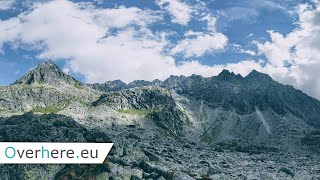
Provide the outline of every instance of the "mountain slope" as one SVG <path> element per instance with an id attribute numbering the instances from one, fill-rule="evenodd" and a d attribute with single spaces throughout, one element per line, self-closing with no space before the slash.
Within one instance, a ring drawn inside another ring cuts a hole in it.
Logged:
<path id="1" fill-rule="evenodd" d="M 249 114 L 255 112 L 257 108 L 263 111 L 271 109 L 281 116 L 291 113 L 296 117 L 304 119 L 306 123 L 317 128 L 320 127 L 320 101 L 307 95 L 301 91 L 295 89 L 291 86 L 281 84 L 275 81 L 268 75 L 253 70 L 248 76 L 244 77 L 237 75 L 226 70 L 223 70 L 217 77 L 205 78 L 201 76 L 193 75 L 189 77 L 181 76 L 172 76 L 164 81 L 158 81 L 138 83 L 133 82 L 129 84 L 121 83 L 121 86 L 117 86 L 117 89 L 126 89 L 136 87 L 155 85 L 175 91 L 181 95 L 192 99 L 204 101 L 213 109 L 220 108 L 227 110 L 234 110 L 239 114 Z M 108 92 L 111 88 L 105 84 L 101 85 L 97 84 L 93 88 Z"/>
<path id="2" fill-rule="evenodd" d="M 104 105 L 108 106 L 117 111 L 135 114 L 143 114 L 152 119 L 155 124 L 163 129 L 166 134 L 177 136 L 181 135 L 184 125 L 188 123 L 186 120 L 186 116 L 177 105 L 169 90 L 157 87 L 140 87 L 142 88 L 137 88 L 104 94 L 96 101 L 92 103 L 92 107 L 98 107 Z"/>
<path id="3" fill-rule="evenodd" d="M 172 76 L 164 81 L 156 81 L 157 85 L 176 93 L 176 103 L 183 109 L 184 113 L 188 115 L 191 122 L 190 126 L 185 127 L 189 133 L 198 135 L 203 141 L 216 144 L 228 144 L 233 143 L 237 148 L 241 148 L 252 145 L 257 147 L 266 146 L 289 150 L 301 150 L 302 142 L 302 138 L 314 130 L 320 128 L 320 102 L 317 100 L 290 86 L 281 84 L 275 81 L 269 76 L 254 70 L 248 76 L 244 77 L 225 70 L 215 77 L 206 78 L 197 75 L 193 75 L 189 77 L 181 76 Z M 135 83 L 140 81 L 136 81 L 127 85 L 121 83 L 120 89 L 125 89 L 147 85 L 155 85 L 155 81 L 151 82 Z M 109 88 L 105 86 L 98 89 L 108 92 Z"/>
<path id="4" fill-rule="evenodd" d="M 80 85 L 81 83 L 72 77 L 66 74 L 56 65 L 52 62 L 50 61 L 46 61 L 37 66 L 36 68 L 30 71 L 18 80 L 13 83 L 14 85 L 17 84 L 28 84 L 28 85 L 37 83 L 39 84 L 44 83 L 54 85 L 61 85 L 65 84 L 74 85 Z"/>
<path id="5" fill-rule="evenodd" d="M 179 77 L 179 81 L 173 86 L 170 78 L 165 81 L 162 86 L 177 90 L 178 94 L 191 98 L 204 101 L 213 109 L 222 108 L 225 110 L 234 110 L 239 114 L 249 114 L 255 112 L 257 108 L 262 111 L 270 109 L 277 113 L 279 115 L 283 116 L 290 113 L 299 118 L 303 119 L 308 124 L 315 127 L 320 127 L 320 101 L 317 100 L 290 86 L 283 85 L 273 80 L 268 75 L 260 73 L 256 71 L 252 71 L 248 76 L 244 78 L 238 75 L 236 75 L 225 70 L 216 77 L 208 78 L 203 78 L 199 76 L 192 76 L 187 78 L 183 77 Z"/>

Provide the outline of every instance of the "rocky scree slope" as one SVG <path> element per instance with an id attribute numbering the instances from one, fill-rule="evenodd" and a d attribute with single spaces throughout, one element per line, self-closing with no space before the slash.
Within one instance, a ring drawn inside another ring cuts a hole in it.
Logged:
<path id="1" fill-rule="evenodd" d="M 79 124 L 71 118 L 62 115 L 52 114 L 36 115 L 32 113 L 25 113 L 27 114 L 4 118 L 0 118 L 0 141 L 3 142 L 111 142 L 109 135 L 98 130 L 94 129 L 88 129 Z M 65 166 L 63 165 L 3 165 L 0 169 L 0 175 L 1 179 L 77 179 L 94 179 L 97 174 L 110 171 L 110 166 L 106 163 L 99 165 L 69 165 Z"/>
<path id="2" fill-rule="evenodd" d="M 155 124 L 163 129 L 165 134 L 168 134 L 176 136 L 181 136 L 182 134 L 183 127 L 187 122 L 187 117 L 176 104 L 175 100 L 171 95 L 170 91 L 162 88 L 156 87 L 142 87 L 137 89 L 124 90 L 107 94 L 102 94 L 100 98 L 96 101 L 92 103 L 92 107 L 97 107 L 102 105 L 106 105 L 110 107 L 115 110 L 122 112 L 144 114 L 148 117 L 153 120 Z"/>

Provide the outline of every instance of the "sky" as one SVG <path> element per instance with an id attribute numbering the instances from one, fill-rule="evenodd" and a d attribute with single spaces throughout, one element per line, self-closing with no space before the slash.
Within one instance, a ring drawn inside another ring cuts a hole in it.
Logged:
<path id="1" fill-rule="evenodd" d="M 101 83 L 111 80 L 119 79 L 127 83 L 136 80 L 144 80 L 165 79 L 172 75 L 188 75 L 197 74 L 207 77 L 216 76 L 224 69 L 245 76 L 254 69 L 270 75 L 274 79 L 281 83 L 291 85 L 320 100 L 320 52 L 320 0 L 181 0 L 95 0 L 91 1 L 79 0 L 0 0 L 0 85 L 8 85 L 36 66 L 41 62 L 51 60 L 57 64 L 67 73 L 86 83 Z"/>

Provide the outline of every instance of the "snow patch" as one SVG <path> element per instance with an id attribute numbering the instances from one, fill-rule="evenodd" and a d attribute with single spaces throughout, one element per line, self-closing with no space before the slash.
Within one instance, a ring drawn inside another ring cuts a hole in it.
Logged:
<path id="1" fill-rule="evenodd" d="M 260 110 L 256 107 L 256 112 L 258 116 L 265 128 L 269 135 L 271 134 L 271 131 L 269 126 L 266 121 L 264 115 L 260 112 L 262 111 L 258 111 Z"/>

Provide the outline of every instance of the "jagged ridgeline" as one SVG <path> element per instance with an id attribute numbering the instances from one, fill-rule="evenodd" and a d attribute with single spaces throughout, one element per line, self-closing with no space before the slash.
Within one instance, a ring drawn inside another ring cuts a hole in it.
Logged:
<path id="1" fill-rule="evenodd" d="M 187 76 L 172 76 L 165 80 L 144 81 L 140 80 L 127 84 L 119 80 L 107 82 L 103 84 L 85 84 L 64 73 L 59 67 L 49 60 L 41 64 L 11 85 L 0 87 L 0 140 L 5 141 L 90 142 L 98 142 L 113 141 L 115 145 L 106 162 L 100 166 L 7 166 L 0 168 L 0 176 L 6 179 L 39 179 L 43 178 L 56 179 L 107 179 L 111 178 L 134 179 L 200 179 L 231 178 L 243 176 L 249 178 L 268 179 L 272 177 L 280 179 L 287 178 L 311 177 L 317 178 L 316 168 L 319 161 L 320 103 L 319 101 L 290 86 L 276 82 L 268 75 L 253 70 L 246 78 L 224 70 L 217 76 L 206 78 L 197 75 Z M 307 159 L 287 162 L 292 159 L 289 154 Z M 268 159 L 264 162 L 256 161 L 257 156 Z M 242 165 L 243 161 L 253 164 L 254 167 Z M 273 167 L 266 170 L 267 165 Z M 274 161 L 280 157 L 281 161 Z"/>

